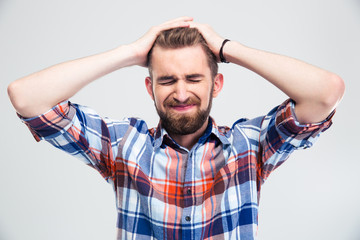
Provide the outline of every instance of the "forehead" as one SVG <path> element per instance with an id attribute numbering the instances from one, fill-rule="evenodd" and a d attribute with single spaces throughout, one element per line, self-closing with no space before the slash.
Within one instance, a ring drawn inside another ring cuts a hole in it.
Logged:
<path id="1" fill-rule="evenodd" d="M 154 47 L 152 55 L 152 68 L 153 74 L 159 75 L 168 74 L 193 74 L 195 73 L 210 74 L 210 70 L 206 55 L 201 45 L 172 49 L 164 48 L 158 46 Z"/>

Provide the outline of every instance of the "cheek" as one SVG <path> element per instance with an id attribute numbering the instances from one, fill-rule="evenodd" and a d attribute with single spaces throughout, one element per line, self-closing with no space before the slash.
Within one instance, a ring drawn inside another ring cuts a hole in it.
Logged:
<path id="1" fill-rule="evenodd" d="M 212 89 L 208 87 L 204 87 L 203 89 L 205 90 L 201 93 L 201 97 L 206 104 L 207 104 L 212 97 Z"/>
<path id="2" fill-rule="evenodd" d="M 154 89 L 153 96 L 155 104 L 159 107 L 162 107 L 163 103 L 165 100 L 167 95 L 166 94 L 164 91 L 159 91 L 158 89 Z"/>

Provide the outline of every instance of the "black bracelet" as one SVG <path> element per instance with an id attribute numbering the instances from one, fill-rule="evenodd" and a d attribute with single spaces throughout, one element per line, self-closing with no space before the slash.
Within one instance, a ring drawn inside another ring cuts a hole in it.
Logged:
<path id="1" fill-rule="evenodd" d="M 225 39 L 222 44 L 219 52 L 220 61 L 223 63 L 230 63 L 227 61 L 226 60 L 223 54 L 223 48 L 226 42 L 230 41 L 229 39 Z"/>

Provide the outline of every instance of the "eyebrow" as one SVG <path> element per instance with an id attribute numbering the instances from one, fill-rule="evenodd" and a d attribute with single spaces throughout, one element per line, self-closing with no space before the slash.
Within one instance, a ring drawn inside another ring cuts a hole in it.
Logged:
<path id="1" fill-rule="evenodd" d="M 194 78 L 202 78 L 206 77 L 202 74 L 190 74 L 185 76 L 187 77 L 186 78 L 188 79 L 191 78 L 189 79 Z"/>
<path id="2" fill-rule="evenodd" d="M 157 78 L 157 81 L 175 80 L 178 78 L 173 75 L 163 75 L 165 76 L 161 76 Z M 196 74 L 191 74 L 185 75 L 186 80 L 187 79 L 196 78 L 202 78 L 206 77 L 202 74 L 200 74 L 194 73 Z"/>
<path id="3" fill-rule="evenodd" d="M 157 78 L 157 81 L 163 81 L 176 79 L 176 77 L 172 75 L 163 75 L 165 76 L 161 76 Z"/>

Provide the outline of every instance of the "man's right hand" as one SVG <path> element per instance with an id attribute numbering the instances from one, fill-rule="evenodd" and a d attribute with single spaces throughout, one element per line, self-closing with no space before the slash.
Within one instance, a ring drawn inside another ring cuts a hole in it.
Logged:
<path id="1" fill-rule="evenodd" d="M 163 23 L 157 26 L 153 26 L 146 34 L 136 41 L 130 45 L 134 51 L 135 55 L 135 60 L 134 58 L 135 65 L 146 67 L 147 62 L 147 55 L 153 45 L 153 44 L 160 32 L 166 30 L 179 27 L 190 27 L 190 22 L 194 19 L 191 17 L 181 17 Z"/>

